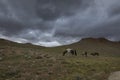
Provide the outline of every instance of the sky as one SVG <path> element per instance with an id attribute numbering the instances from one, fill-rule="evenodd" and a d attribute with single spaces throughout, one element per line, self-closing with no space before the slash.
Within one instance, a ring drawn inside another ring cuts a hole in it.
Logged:
<path id="1" fill-rule="evenodd" d="M 120 41 L 120 4 L 119 6 L 120 0 L 0 0 L 0 38 L 2 38 L 21 43 L 32 43 L 32 44 L 44 46 L 49 47 L 55 46 L 64 45 L 76 42 L 83 38 L 92 37 L 96 38 L 103 37 L 112 41 Z"/>

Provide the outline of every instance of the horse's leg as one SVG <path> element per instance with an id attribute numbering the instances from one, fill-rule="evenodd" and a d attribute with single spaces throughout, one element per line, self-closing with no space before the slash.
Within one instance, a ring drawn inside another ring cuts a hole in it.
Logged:
<path id="1" fill-rule="evenodd" d="M 85 54 L 85 57 L 87 57 L 87 54 Z"/>
<path id="2" fill-rule="evenodd" d="M 87 52 L 85 52 L 85 57 L 87 57 Z"/>
<path id="3" fill-rule="evenodd" d="M 66 49 L 63 53 L 63 57 L 67 52 Z"/>
<path id="4" fill-rule="evenodd" d="M 71 54 L 74 55 L 74 51 L 71 51 Z"/>
<path id="5" fill-rule="evenodd" d="M 74 52 L 77 57 L 77 54 L 76 49 Z"/>

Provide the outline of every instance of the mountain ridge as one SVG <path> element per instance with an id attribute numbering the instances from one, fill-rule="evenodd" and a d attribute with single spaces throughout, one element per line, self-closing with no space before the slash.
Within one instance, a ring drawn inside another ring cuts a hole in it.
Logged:
<path id="1" fill-rule="evenodd" d="M 120 41 L 111 41 L 105 38 L 94 38 L 90 37 L 88 38 L 84 38 L 77 42 L 65 45 L 60 45 L 63 46 L 67 46 L 77 44 L 88 42 L 92 42 L 97 43 L 95 42 L 99 43 L 97 42 L 102 43 L 112 43 L 110 44 L 114 43 L 112 44 L 116 43 L 114 44 L 120 44 Z M 35 45 L 31 43 L 19 43 L 5 39 L 0 38 L 0 44 L 6 45 L 15 44 L 20 45 L 18 44 L 23 45 L 36 46 L 41 47 L 45 47 L 40 45 Z M 59 47 L 58 45 L 57 47 Z"/>

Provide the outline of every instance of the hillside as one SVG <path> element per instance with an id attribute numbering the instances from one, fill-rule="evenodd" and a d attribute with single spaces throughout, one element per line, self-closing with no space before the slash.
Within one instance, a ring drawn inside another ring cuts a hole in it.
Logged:
<path id="1" fill-rule="evenodd" d="M 68 45 L 62 46 L 51 48 L 49 49 L 52 51 L 54 51 L 55 48 L 56 51 L 54 52 L 58 51 L 56 52 L 61 52 L 65 50 L 66 48 L 70 48 L 75 49 L 77 50 L 78 54 L 80 54 L 85 51 L 87 51 L 89 53 L 93 52 L 97 52 L 101 54 L 102 55 L 109 55 L 116 56 L 114 55 L 119 56 L 120 56 L 120 42 L 113 42 L 108 40 L 104 38 L 87 38 L 83 39 L 78 42 Z"/>
<path id="2" fill-rule="evenodd" d="M 50 52 L 53 53 L 58 54 L 56 53 L 60 54 L 67 48 L 69 48 L 76 49 L 78 54 L 80 54 L 84 52 L 85 51 L 89 52 L 87 53 L 97 52 L 101 54 L 102 55 L 107 55 L 116 56 L 120 56 L 120 42 L 113 42 L 108 40 L 104 38 L 85 38 L 81 40 L 80 41 L 69 45 L 65 45 L 56 47 L 45 47 L 34 45 L 30 43 L 27 43 L 23 44 L 17 43 L 3 39 L 0 39 L 0 47 L 5 47 L 3 46 L 22 48 L 26 48 L 30 49 L 28 48 L 35 49 L 42 49 L 42 51 Z"/>
<path id="3" fill-rule="evenodd" d="M 24 48 L 37 48 L 40 49 L 45 47 L 34 45 L 31 43 L 18 43 L 11 41 L 3 39 L 0 39 L 0 47 L 11 47 Z"/>
<path id="4" fill-rule="evenodd" d="M 45 47 L 39 46 L 31 44 L 32 43 L 27 43 L 23 44 L 17 43 L 3 39 L 0 39 L 0 47 L 3 46 L 15 47 L 22 48 L 27 48 L 38 49 L 42 49 L 44 51 L 55 53 L 61 54 L 66 48 L 69 48 L 76 49 L 78 53 L 79 54 L 85 51 L 87 51 L 89 53 L 93 52 L 97 52 L 103 55 L 109 55 L 116 56 L 114 55 L 120 56 L 120 42 L 113 42 L 108 40 L 104 38 L 85 38 L 81 40 L 80 41 L 69 45 L 65 45 L 56 47 L 47 47 L 49 48 Z"/>
<path id="5" fill-rule="evenodd" d="M 94 38 L 85 38 L 87 39 L 82 39 L 82 40 L 78 42 L 73 44 L 56 47 L 46 48 L 47 47 L 36 46 L 29 43 L 23 44 L 21 44 L 17 43 L 2 39 L 0 39 L 0 80 L 107 80 L 111 72 L 118 71 L 120 71 L 120 43 L 118 42 L 112 42 L 107 40 L 103 38 L 96 39 Z M 67 48 L 72 48 L 76 49 L 78 54 L 77 56 L 73 56 L 70 54 L 68 54 L 64 56 L 62 56 L 62 52 Z M 92 52 L 96 52 L 100 53 L 100 56 L 93 56 L 89 55 Z M 88 52 L 88 57 L 85 57 L 81 55 L 84 52 L 82 51 L 86 51 Z"/>

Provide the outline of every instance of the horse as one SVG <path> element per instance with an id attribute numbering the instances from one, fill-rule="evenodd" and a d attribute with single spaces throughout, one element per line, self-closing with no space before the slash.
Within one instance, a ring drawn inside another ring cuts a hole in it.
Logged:
<path id="1" fill-rule="evenodd" d="M 69 48 L 67 49 L 63 52 L 63 56 L 67 53 L 71 53 L 72 55 L 76 55 L 77 57 L 77 53 L 76 50 L 74 50 Z"/>
<path id="2" fill-rule="evenodd" d="M 89 55 L 95 56 L 99 56 L 99 53 L 95 52 L 93 53 L 92 53 Z"/>
<path id="3" fill-rule="evenodd" d="M 87 57 L 88 55 L 88 53 L 86 51 L 82 54 L 80 55 Z"/>

